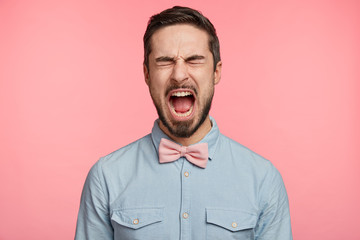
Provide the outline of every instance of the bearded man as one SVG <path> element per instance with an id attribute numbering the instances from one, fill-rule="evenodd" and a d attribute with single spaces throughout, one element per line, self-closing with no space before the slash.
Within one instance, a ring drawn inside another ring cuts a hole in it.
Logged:
<path id="1" fill-rule="evenodd" d="M 161 240 L 186 239 L 200 240 L 207 239 L 243 239 L 288 240 L 292 239 L 288 201 L 286 191 L 280 174 L 270 162 L 245 147 L 221 134 L 215 120 L 209 116 L 215 85 L 220 82 L 222 65 L 220 58 L 219 41 L 214 27 L 209 20 L 196 10 L 184 7 L 173 7 L 151 17 L 144 36 L 144 76 L 159 117 L 155 122 L 150 134 L 100 159 L 91 169 L 86 180 L 82 194 L 75 239 L 141 239 L 157 239 Z"/>

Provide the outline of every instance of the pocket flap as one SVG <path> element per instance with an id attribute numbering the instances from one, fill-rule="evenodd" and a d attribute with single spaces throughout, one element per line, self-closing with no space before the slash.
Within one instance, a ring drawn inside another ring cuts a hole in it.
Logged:
<path id="1" fill-rule="evenodd" d="M 255 213 L 245 211 L 241 210 L 227 209 L 215 209 L 207 208 L 206 211 L 206 217 L 207 223 L 209 223 L 217 225 L 231 231 L 236 231 L 248 229 L 255 228 L 257 221 L 257 214 Z"/>
<path id="2" fill-rule="evenodd" d="M 163 221 L 163 208 L 130 208 L 132 209 L 128 209 L 114 210 L 111 216 L 111 220 L 116 222 L 121 225 L 134 229 L 137 229 L 154 223 Z"/>

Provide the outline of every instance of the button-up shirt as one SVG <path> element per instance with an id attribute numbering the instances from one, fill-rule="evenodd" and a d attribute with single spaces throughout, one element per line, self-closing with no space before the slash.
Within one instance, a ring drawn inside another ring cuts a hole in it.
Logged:
<path id="1" fill-rule="evenodd" d="M 247 148 L 220 133 L 215 120 L 211 117 L 212 129 L 200 142 L 208 142 L 209 154 L 209 160 L 206 169 L 198 167 L 188 162 L 184 156 L 173 162 L 160 164 L 158 160 L 158 149 L 161 138 L 170 138 L 159 129 L 158 120 L 154 123 L 152 133 L 100 159 L 90 170 L 83 189 L 76 230 L 75 240 L 98 240 L 102 239 L 131 240 L 145 240 L 149 239 L 164 240 L 194 240 L 237 239 L 291 240 L 292 238 L 287 194 L 280 174 L 270 162 Z"/>

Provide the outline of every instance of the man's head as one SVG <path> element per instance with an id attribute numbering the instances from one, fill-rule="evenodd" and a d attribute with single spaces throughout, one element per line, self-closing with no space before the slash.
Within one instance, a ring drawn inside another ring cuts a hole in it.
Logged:
<path id="1" fill-rule="evenodd" d="M 196 132 L 202 135 L 212 126 L 208 117 L 214 92 L 214 85 L 218 83 L 221 75 L 221 65 L 218 39 L 213 26 L 209 20 L 196 11 L 188 8 L 174 7 L 152 17 L 150 21 L 144 37 L 145 58 L 144 63 L 144 70 L 145 80 L 149 87 L 150 93 L 157 110 L 160 120 L 160 126 L 167 134 L 177 138 L 189 138 Z"/>
<path id="2" fill-rule="evenodd" d="M 149 61 L 148 57 L 152 49 L 150 40 L 153 34 L 158 30 L 163 27 L 177 24 L 189 24 L 194 26 L 207 32 L 209 39 L 209 49 L 213 55 L 214 65 L 214 70 L 217 63 L 221 61 L 220 54 L 220 48 L 219 41 L 217 36 L 216 31 L 212 23 L 204 16 L 199 12 L 193 9 L 185 7 L 175 6 L 173 8 L 167 9 L 158 14 L 152 16 L 149 21 L 147 28 L 143 38 L 144 44 L 144 65 L 149 68 Z"/>

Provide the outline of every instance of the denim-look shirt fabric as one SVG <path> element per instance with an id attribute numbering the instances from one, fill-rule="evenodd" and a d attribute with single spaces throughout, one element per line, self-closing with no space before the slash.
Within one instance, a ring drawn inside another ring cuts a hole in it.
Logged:
<path id="1" fill-rule="evenodd" d="M 100 159 L 91 169 L 86 180 L 82 194 L 75 239 L 80 240 L 105 240 L 109 239 L 124 240 L 191 240 L 226 240 L 230 239 L 247 240 L 253 239 L 262 240 L 291 240 L 292 238 L 287 194 L 281 176 L 274 166 L 267 160 L 236 142 L 221 134 L 215 121 L 212 117 L 212 130 L 200 141 L 208 143 L 209 149 L 209 160 L 205 170 L 192 164 L 182 157 L 174 162 L 160 164 L 158 160 L 158 148 L 161 138 L 170 138 L 158 127 L 158 121 L 155 121 L 152 133 Z"/>

